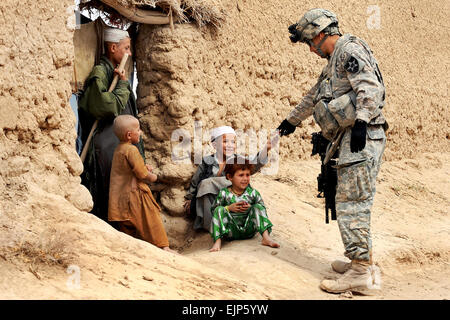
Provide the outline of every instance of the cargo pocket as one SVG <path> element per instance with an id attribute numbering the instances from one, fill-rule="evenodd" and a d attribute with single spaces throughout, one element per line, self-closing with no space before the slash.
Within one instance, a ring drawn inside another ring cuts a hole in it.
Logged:
<path id="1" fill-rule="evenodd" d="M 323 135 L 327 140 L 332 141 L 335 137 L 338 131 L 339 127 L 338 123 L 328 109 L 326 101 L 321 100 L 316 104 L 314 109 L 313 116 L 315 121 L 320 127 Z"/>
<path id="2" fill-rule="evenodd" d="M 385 138 L 385 133 L 384 129 L 382 125 L 369 125 L 367 128 L 367 134 L 369 139 L 374 140 L 381 140 Z"/>
<path id="3" fill-rule="evenodd" d="M 336 195 L 336 202 L 364 201 L 370 199 L 373 193 L 373 187 L 371 182 L 370 169 L 370 160 L 366 160 L 352 165 L 338 168 L 338 179 Z"/>
<path id="4" fill-rule="evenodd" d="M 331 113 L 336 120 L 343 129 L 349 126 L 353 126 L 356 117 L 355 104 L 356 99 L 356 95 L 353 90 L 351 92 L 340 96 L 339 98 L 334 99 L 328 104 L 328 108 Z"/>

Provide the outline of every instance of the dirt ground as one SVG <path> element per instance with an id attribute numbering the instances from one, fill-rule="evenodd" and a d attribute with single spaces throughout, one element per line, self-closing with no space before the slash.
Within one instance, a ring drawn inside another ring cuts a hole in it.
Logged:
<path id="1" fill-rule="evenodd" d="M 250 240 L 226 242 L 220 252 L 209 253 L 213 241 L 206 232 L 187 232 L 184 244 L 177 248 L 182 255 L 176 256 L 117 232 L 98 219 L 85 213 L 67 214 L 64 207 L 56 205 L 41 210 L 52 209 L 59 222 L 56 227 L 66 246 L 63 250 L 67 257 L 62 263 L 36 259 L 36 254 L 26 254 L 25 246 L 0 252 L 0 297 L 4 299 L 356 299 L 450 299 L 449 193 L 450 153 L 421 155 L 418 159 L 383 163 L 379 176 L 372 217 L 372 227 L 374 258 L 381 271 L 381 290 L 373 295 L 327 294 L 317 287 L 323 278 L 333 278 L 338 275 L 330 269 L 330 262 L 336 259 L 345 259 L 336 221 L 325 225 L 323 199 L 316 198 L 316 178 L 319 168 L 319 160 L 295 162 L 281 162 L 277 175 L 256 175 L 251 182 L 261 193 L 268 209 L 269 217 L 274 224 L 272 236 L 282 247 L 274 250 L 261 245 L 259 234 Z M 7 232 L 15 227 L 4 223 L 0 227 Z M 64 238 L 61 233 L 72 235 L 72 239 Z"/>

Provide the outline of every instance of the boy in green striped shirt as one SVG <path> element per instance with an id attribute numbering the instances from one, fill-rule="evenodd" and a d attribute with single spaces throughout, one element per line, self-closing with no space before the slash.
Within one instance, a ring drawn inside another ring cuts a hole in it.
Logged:
<path id="1" fill-rule="evenodd" d="M 234 158 L 234 163 L 227 163 L 224 170 L 227 179 L 231 181 L 232 185 L 221 189 L 214 203 L 211 208 L 212 216 L 212 220 L 210 232 L 215 243 L 209 252 L 220 251 L 223 238 L 230 240 L 248 239 L 251 238 L 258 232 L 262 235 L 262 244 L 274 248 L 279 248 L 279 244 L 273 241 L 269 235 L 273 226 L 267 216 L 266 209 L 261 196 L 258 191 L 250 186 L 250 176 L 254 166 L 250 163 L 248 159 Z"/>

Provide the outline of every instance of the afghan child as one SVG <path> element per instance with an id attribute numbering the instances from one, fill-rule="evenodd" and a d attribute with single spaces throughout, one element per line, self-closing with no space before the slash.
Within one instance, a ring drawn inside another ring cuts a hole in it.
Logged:
<path id="1" fill-rule="evenodd" d="M 84 171 L 82 175 L 82 183 L 91 193 L 94 203 L 93 214 L 106 221 L 108 220 L 108 199 L 111 167 L 114 150 L 120 142 L 113 133 L 113 121 L 116 116 L 126 114 L 137 117 L 138 113 L 135 97 L 125 71 L 119 71 L 118 67 L 125 53 L 132 57 L 131 46 L 131 38 L 127 31 L 115 28 L 106 27 L 104 31 L 104 47 L 105 53 L 100 59 L 99 63 L 93 69 L 85 82 L 84 92 L 80 98 L 79 105 L 79 114 L 82 127 L 83 142 L 85 142 L 95 120 L 98 120 L 98 125 L 92 138 L 84 164 Z M 136 145 L 144 159 L 144 145 L 142 139 Z M 115 75 L 120 77 L 112 92 L 108 92 Z"/>
<path id="2" fill-rule="evenodd" d="M 203 157 L 202 162 L 198 167 L 190 182 L 189 190 L 185 198 L 186 200 L 184 209 L 187 214 L 195 218 L 193 226 L 195 230 L 203 229 L 209 232 L 211 225 L 211 206 L 216 198 L 219 190 L 231 184 L 225 177 L 224 168 L 227 162 L 236 156 L 236 134 L 234 129 L 229 126 L 222 126 L 213 129 L 211 133 L 211 143 L 216 152 L 213 154 Z M 271 141 L 268 140 L 265 149 L 258 153 L 255 158 L 250 162 L 256 163 L 254 172 L 259 171 L 268 161 L 267 155 L 271 149 Z"/>
<path id="3" fill-rule="evenodd" d="M 211 235 L 214 241 L 214 246 L 209 250 L 212 252 L 221 250 L 222 238 L 230 240 L 250 239 L 258 232 L 262 235 L 262 244 L 274 248 L 279 248 L 279 244 L 273 241 L 269 234 L 273 225 L 268 218 L 263 200 L 259 192 L 250 186 L 250 178 L 254 165 L 250 164 L 248 159 L 241 159 L 237 158 L 231 163 L 227 163 L 224 170 L 227 179 L 231 181 L 231 186 L 221 189 L 211 209 L 212 213 L 212 218 Z"/>
<path id="4" fill-rule="evenodd" d="M 110 181 L 108 221 L 117 221 L 119 224 L 119 230 L 134 237 L 148 242 L 162 249 L 174 253 L 178 253 L 169 247 L 169 243 L 160 214 L 160 208 L 155 200 L 147 183 L 151 183 L 157 181 L 157 176 L 152 172 L 152 168 L 144 163 L 144 161 L 138 149 L 135 145 L 139 140 L 141 136 L 141 132 L 138 119 L 130 115 L 120 115 L 115 118 L 113 125 L 114 133 L 120 141 L 114 152 L 112 163 Z"/>

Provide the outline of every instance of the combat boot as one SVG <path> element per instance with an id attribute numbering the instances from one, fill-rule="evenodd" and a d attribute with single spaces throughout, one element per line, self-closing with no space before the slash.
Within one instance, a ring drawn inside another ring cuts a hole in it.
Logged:
<path id="1" fill-rule="evenodd" d="M 373 289 L 374 280 L 372 276 L 371 266 L 368 261 L 356 260 L 352 260 L 351 266 L 341 277 L 336 280 L 323 280 L 321 283 L 320 288 L 325 291 L 333 293 L 342 293 L 347 291 L 364 292 L 370 289 Z"/>
<path id="2" fill-rule="evenodd" d="M 350 269 L 351 265 L 351 263 L 349 262 L 345 262 L 340 260 L 336 260 L 331 263 L 332 270 L 333 269 L 335 272 L 343 274 Z"/>
<path id="3" fill-rule="evenodd" d="M 331 263 L 331 265 L 332 269 L 336 272 L 342 274 L 349 270 L 351 266 L 351 262 L 347 262 L 339 260 L 336 260 Z M 369 250 L 369 262 L 371 266 L 373 263 L 372 254 L 372 250 Z"/>

